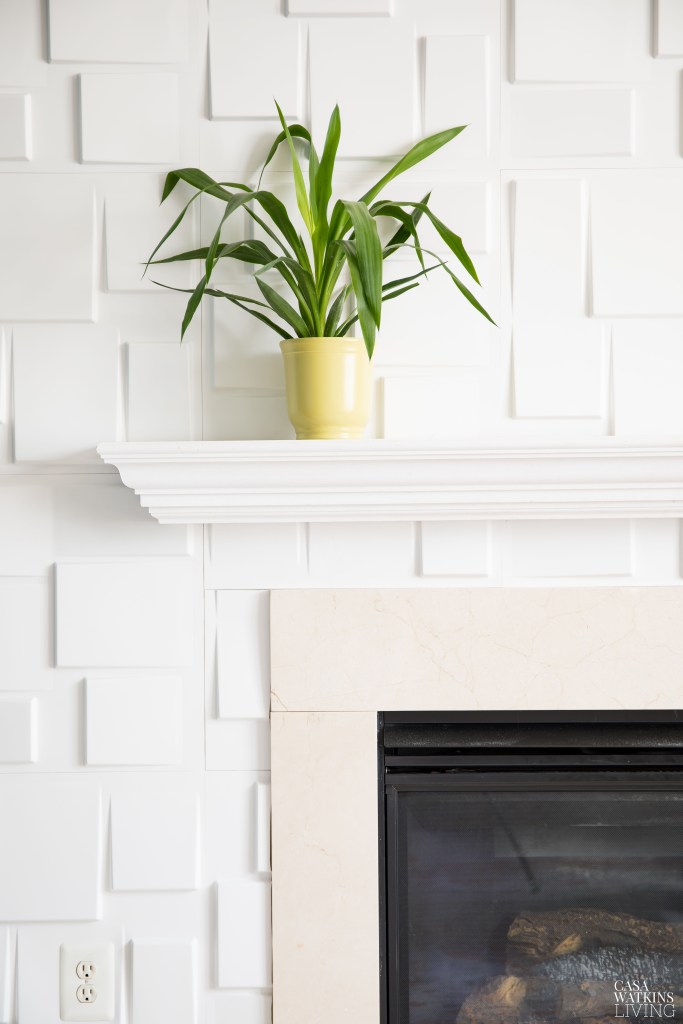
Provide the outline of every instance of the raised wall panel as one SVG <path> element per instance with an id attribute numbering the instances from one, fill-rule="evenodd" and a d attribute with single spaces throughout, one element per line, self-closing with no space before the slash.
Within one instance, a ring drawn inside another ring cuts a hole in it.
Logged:
<path id="1" fill-rule="evenodd" d="M 532 157 L 629 156 L 633 154 L 633 92 L 629 89 L 531 89 L 515 90 L 512 95 L 511 116 L 512 151 L 515 156 Z"/>
<path id="2" fill-rule="evenodd" d="M 340 157 L 392 157 L 406 152 L 414 142 L 414 82 L 417 47 L 413 25 L 407 22 L 338 21 L 311 24 L 309 36 L 313 136 L 324 138 L 328 122 L 335 104 L 339 104 L 341 116 L 341 138 L 338 152 Z M 330 66 L 341 54 L 352 55 L 354 70 L 353 75 L 335 76 L 330 74 Z"/>
<path id="3" fill-rule="evenodd" d="M 645 0 L 516 0 L 514 23 L 514 78 L 521 82 L 580 82 L 629 81 L 643 76 L 649 49 L 649 3 Z"/>
<path id="4" fill-rule="evenodd" d="M 43 6 L 40 0 L 3 0 L 0 4 L 0 87 L 15 87 L 44 83 L 46 76 L 46 67 L 43 56 L 42 10 Z"/>
<path id="5" fill-rule="evenodd" d="M 460 375 L 444 372 L 438 376 L 384 376 L 383 381 L 383 416 L 382 437 L 389 439 L 433 439 L 472 436 L 478 433 L 480 426 L 480 390 L 478 377 L 471 375 Z"/>
<path id="6" fill-rule="evenodd" d="M 218 713 L 221 718 L 267 718 L 269 713 L 270 689 L 269 658 L 269 594 L 265 591 L 218 591 L 217 596 L 217 655 Z"/>
<path id="7" fill-rule="evenodd" d="M 293 16 L 386 16 L 393 14 L 393 0 L 286 0 L 287 14 Z"/>
<path id="8" fill-rule="evenodd" d="M 257 833 L 259 821 L 255 798 L 256 790 L 268 786 L 269 774 L 246 771 L 209 771 L 205 779 L 205 806 L 203 836 L 203 877 L 209 879 L 247 876 L 257 871 Z"/>
<path id="9" fill-rule="evenodd" d="M 211 333 L 211 350 L 214 387 L 221 389 L 267 389 L 284 392 L 284 371 L 282 355 L 279 349 L 279 337 L 268 327 L 225 300 L 216 299 L 212 301 L 206 322 Z M 233 282 L 216 285 L 227 291 L 263 300 L 258 288 L 248 281 Z M 290 293 L 285 293 L 288 302 L 295 301 Z M 270 285 L 276 287 L 276 281 L 269 280 Z"/>
<path id="10" fill-rule="evenodd" d="M 503 570 L 505 578 L 594 577 L 628 576 L 631 572 L 631 526 L 628 520 L 560 521 L 519 522 L 496 525 L 502 552 Z"/>
<path id="11" fill-rule="evenodd" d="M 37 761 L 37 699 L 10 698 L 0 698 L 0 764 L 27 764 Z"/>
<path id="12" fill-rule="evenodd" d="M 441 164 L 459 167 L 465 162 L 483 163 L 487 159 L 490 149 L 490 90 L 489 41 L 486 36 L 453 36 L 429 36 L 426 40 L 425 97 L 425 134 L 430 135 L 457 125 L 468 125 L 463 132 L 439 152 L 438 159 Z"/>
<path id="13" fill-rule="evenodd" d="M 132 1012 L 134 1021 L 146 1024 L 197 1024 L 197 971 L 195 942 L 191 940 L 135 939 L 132 943 Z"/>
<path id="14" fill-rule="evenodd" d="M 299 524 L 241 524 L 210 527 L 206 586 L 213 588 L 269 588 L 275 586 L 294 585 L 307 577 L 307 564 L 305 527 Z"/>
<path id="15" fill-rule="evenodd" d="M 0 845 L 0 877 L 12 880 L 0 888 L 0 921 L 96 920 L 101 916 L 101 813 L 99 788 L 92 780 L 86 779 L 13 774 L 0 777 L 0 800 L 3 810 L 3 839 Z"/>
<path id="16" fill-rule="evenodd" d="M 51 61 L 85 62 L 172 63 L 186 60 L 189 25 L 187 0 L 145 0 L 144 5 L 135 0 L 117 0 L 115 7 L 101 0 L 49 0 L 49 51 Z"/>
<path id="17" fill-rule="evenodd" d="M 27 160 L 31 158 L 31 98 L 28 94 L 8 93 L 0 96 L 0 160 Z"/>
<path id="18" fill-rule="evenodd" d="M 396 198 L 405 201 L 419 202 L 430 192 L 429 208 L 444 222 L 460 236 L 469 254 L 474 255 L 489 252 L 491 248 L 491 223 L 492 219 L 491 200 L 491 183 L 485 179 L 452 181 L 431 176 L 422 180 L 401 177 L 400 182 L 397 186 Z M 419 236 L 422 244 L 439 255 L 440 259 L 451 258 L 450 251 L 424 215 L 419 223 Z M 411 250 L 399 251 L 386 266 L 385 279 L 397 258 L 415 258 Z"/>
<path id="19" fill-rule="evenodd" d="M 402 579 L 411 577 L 414 572 L 414 529 L 412 523 L 311 523 L 309 527 L 309 556 L 311 580 L 319 584 L 325 584 L 328 580 L 357 582 L 360 586 L 366 581 L 389 578 Z"/>
<path id="20" fill-rule="evenodd" d="M 239 17 L 239 31 L 235 31 L 235 11 L 231 0 L 209 0 L 210 107 L 212 118 L 265 118 L 277 120 L 276 100 L 286 116 L 298 116 L 300 105 L 301 44 L 298 24 L 279 17 Z M 255 67 L 269 70 L 254 75 Z"/>
<path id="21" fill-rule="evenodd" d="M 269 882 L 241 878 L 220 880 L 216 886 L 218 933 L 218 986 L 222 988 L 266 988 L 270 986 L 272 973 L 270 928 L 271 924 L 271 887 Z"/>
<path id="22" fill-rule="evenodd" d="M 683 56 L 683 8 L 678 0 L 657 0 L 656 19 L 656 51 L 658 56 Z"/>
<path id="23" fill-rule="evenodd" d="M 424 522 L 420 524 L 420 574 L 424 577 L 487 577 L 490 573 L 491 552 L 490 547 L 490 525 L 485 522 Z"/>
<path id="24" fill-rule="evenodd" d="M 259 781 L 254 784 L 254 847 L 253 870 L 257 873 L 266 875 L 271 872 L 271 859 L 270 855 L 271 845 L 270 823 L 271 817 L 271 787 L 269 783 Z"/>
<path id="25" fill-rule="evenodd" d="M 593 312 L 601 316 L 683 316 L 683 290 L 681 286 L 683 271 L 683 197 L 678 173 L 656 172 L 619 172 L 599 174 L 591 184 L 591 212 Z"/>
<path id="26" fill-rule="evenodd" d="M 604 329 L 602 323 L 586 318 L 568 318 L 540 321 L 523 318 L 514 325 L 513 334 L 514 412 L 519 418 L 550 417 L 598 417 L 605 414 L 607 389 L 605 375 Z"/>
<path id="27" fill-rule="evenodd" d="M 15 981 L 12 969 L 14 938 L 7 927 L 1 927 L 0 932 L 0 1024 L 12 1024 L 12 1012 Z"/>
<path id="28" fill-rule="evenodd" d="M 107 562 L 103 561 L 59 562 L 56 568 L 56 627 L 57 661 L 59 666 L 131 667 L 176 666 L 188 664 L 191 658 L 193 610 L 189 559 L 168 559 L 159 558 Z"/>
<path id="29" fill-rule="evenodd" d="M 52 684 L 50 668 L 52 661 L 51 615 L 48 584 L 46 579 L 16 578 L 0 578 L 0 691 L 48 689 Z"/>
<path id="30" fill-rule="evenodd" d="M 183 717 L 182 682 L 180 677 L 152 676 L 140 677 L 120 676 L 103 678 L 88 678 L 86 684 L 86 762 L 91 765 L 178 765 L 182 761 Z"/>
<path id="31" fill-rule="evenodd" d="M 165 163 L 177 161 L 179 157 L 179 81 L 177 75 L 168 73 L 126 73 L 81 74 L 79 79 L 81 160 L 85 162 L 108 163 Z"/>
<path id="32" fill-rule="evenodd" d="M 190 386 L 190 368 L 189 349 L 175 344 L 137 344 L 128 346 L 128 441 L 189 440 L 191 435 Z"/>
<path id="33" fill-rule="evenodd" d="M 54 559 L 53 528 L 53 491 L 48 487 L 39 485 L 15 486 L 7 483 L 0 491 L 0 576 L 43 576 Z"/>
<path id="34" fill-rule="evenodd" d="M 683 321 L 618 321 L 613 328 L 613 357 L 614 429 L 618 436 L 676 437 L 683 432 L 683 406 L 679 384 L 683 373 Z"/>
<path id="35" fill-rule="evenodd" d="M 556 319 L 570 315 L 576 316 L 584 312 L 584 193 L 583 182 L 578 179 L 526 179 L 515 182 L 515 201 L 513 263 L 513 307 L 515 314 L 525 314 L 532 318 Z"/>
<path id="36" fill-rule="evenodd" d="M 199 883 L 199 797 L 192 777 L 168 776 L 145 777 L 137 776 L 135 786 L 127 785 L 125 790 L 113 793 L 111 807 L 112 853 L 112 886 L 115 891 L 130 891 L 151 890 L 158 891 L 195 890 Z"/>
<path id="37" fill-rule="evenodd" d="M 17 326 L 13 333 L 13 369 L 15 420 L 15 457 L 17 461 L 39 461 L 87 455 L 95 458 L 94 448 L 100 441 L 116 439 L 117 425 L 118 339 L 112 328 L 60 325 Z"/>
<path id="38" fill-rule="evenodd" d="M 77 175 L 8 174 L 3 176 L 0 196 L 0 319 L 4 321 L 94 320 L 94 197 L 92 184 Z M 40 244 L 30 247 L 30 274 L 26 270 L 25 261 L 17 258 L 31 239 L 40 239 Z"/>

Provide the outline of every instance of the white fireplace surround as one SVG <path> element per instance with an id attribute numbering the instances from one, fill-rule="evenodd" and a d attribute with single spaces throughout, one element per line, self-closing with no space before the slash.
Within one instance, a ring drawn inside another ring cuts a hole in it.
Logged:
<path id="1" fill-rule="evenodd" d="M 683 673 L 683 587 L 459 588 L 448 589 L 356 590 L 282 590 L 271 593 L 271 726 L 273 818 L 273 1024 L 379 1024 L 379 955 L 376 715 L 379 710 L 435 710 L 668 708 L 679 706 Z M 378 442 L 272 442 L 105 444 L 98 450 L 160 522 L 181 523 L 421 521 L 426 520 L 683 517 L 683 445 L 632 445 L 604 440 L 567 449 L 431 446 Z"/>

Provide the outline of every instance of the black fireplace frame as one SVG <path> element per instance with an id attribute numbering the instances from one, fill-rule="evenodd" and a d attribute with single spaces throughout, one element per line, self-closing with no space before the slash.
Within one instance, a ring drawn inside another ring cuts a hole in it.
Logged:
<path id="1" fill-rule="evenodd" d="M 395 900 L 389 898 L 394 881 L 387 844 L 396 841 L 396 804 L 399 791 L 431 790 L 472 791 L 489 789 L 528 790 L 529 773 L 534 772 L 534 788 L 541 790 L 605 789 L 605 771 L 621 772 L 621 779 L 610 778 L 610 790 L 683 790 L 683 710 L 574 711 L 517 711 L 473 712 L 379 712 L 377 721 L 378 739 L 378 776 L 380 1024 L 398 1024 L 392 1007 L 399 1005 L 399 950 Z"/>

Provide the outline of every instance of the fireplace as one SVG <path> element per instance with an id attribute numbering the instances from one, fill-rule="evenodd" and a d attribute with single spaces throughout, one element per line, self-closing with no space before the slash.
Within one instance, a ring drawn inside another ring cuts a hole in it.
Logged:
<path id="1" fill-rule="evenodd" d="M 664 712 L 379 713 L 381 1018 L 382 1024 L 585 1024 L 619 1019 L 683 1019 L 683 713 Z"/>

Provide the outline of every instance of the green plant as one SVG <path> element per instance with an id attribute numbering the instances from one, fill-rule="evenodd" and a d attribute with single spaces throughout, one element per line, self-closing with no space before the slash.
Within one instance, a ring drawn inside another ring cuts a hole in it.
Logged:
<path id="1" fill-rule="evenodd" d="M 255 189 L 240 182 L 218 182 L 197 168 L 178 169 L 167 174 L 162 196 L 162 203 L 182 180 L 196 191 L 154 250 L 145 266 L 192 260 L 203 260 L 204 273 L 194 289 L 176 289 L 191 293 L 182 323 L 181 341 L 204 295 L 224 298 L 271 327 L 281 337 L 343 337 L 358 320 L 368 353 L 371 359 L 383 304 L 414 288 L 432 271 L 442 269 L 472 306 L 493 323 L 491 317 L 446 262 L 420 244 L 418 226 L 423 216 L 429 220 L 451 253 L 478 285 L 477 273 L 460 237 L 442 222 L 429 207 L 430 193 L 417 203 L 376 198 L 391 181 L 454 139 L 466 126 L 454 127 L 419 141 L 384 176 L 357 201 L 337 200 L 328 219 L 333 174 L 341 130 L 339 108 L 333 109 L 320 158 L 307 129 L 299 124 L 288 125 L 276 102 L 282 129 L 273 142 Z M 214 196 L 225 204 L 218 228 L 208 246 L 157 259 L 155 255 L 180 224 L 192 203 L 202 195 Z M 261 188 L 263 173 L 283 143 L 289 147 L 298 209 L 309 238 L 305 241 L 293 223 L 284 205 L 272 192 Z M 237 260 L 254 266 L 255 279 L 264 301 L 210 287 L 211 277 L 219 259 Z M 224 223 L 241 208 L 263 229 L 270 243 L 251 238 L 229 244 L 220 242 Z M 421 268 L 418 272 L 383 282 L 383 263 L 393 254 L 405 246 L 415 250 Z M 274 270 L 289 289 L 294 305 L 262 277 L 267 271 Z M 386 243 L 381 242 L 376 218 L 384 218 L 393 223 L 393 232 Z M 299 140 L 308 163 L 308 188 L 294 141 Z M 351 283 L 339 283 L 343 268 L 348 267 Z M 436 261 L 426 267 L 425 254 Z"/>

